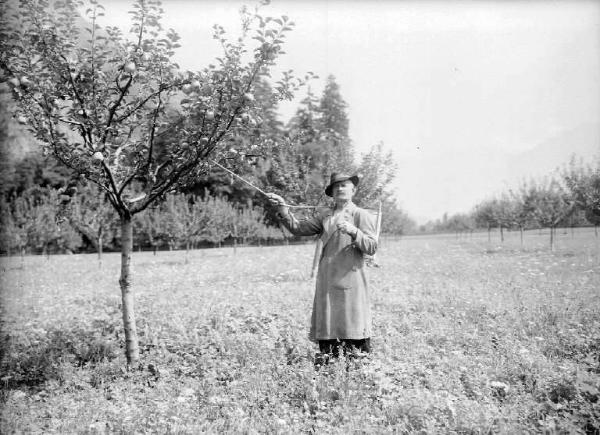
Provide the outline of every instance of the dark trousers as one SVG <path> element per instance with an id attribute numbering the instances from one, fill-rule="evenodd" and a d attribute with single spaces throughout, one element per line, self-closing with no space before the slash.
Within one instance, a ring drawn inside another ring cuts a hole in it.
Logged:
<path id="1" fill-rule="evenodd" d="M 333 357 L 349 356 L 351 357 L 359 353 L 370 353 L 371 349 L 370 338 L 365 338 L 363 339 L 342 339 L 320 340 L 318 341 L 320 353 L 332 356 Z"/>

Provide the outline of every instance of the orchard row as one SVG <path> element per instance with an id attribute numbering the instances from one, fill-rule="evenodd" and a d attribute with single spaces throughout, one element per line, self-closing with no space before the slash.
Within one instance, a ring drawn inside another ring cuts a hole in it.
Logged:
<path id="1" fill-rule="evenodd" d="M 568 166 L 543 179 L 524 182 L 516 189 L 507 191 L 496 197 L 487 199 L 476 205 L 471 213 L 444 216 L 442 220 L 429 224 L 429 228 L 422 228 L 423 230 L 456 232 L 456 233 L 469 232 L 479 228 L 487 229 L 489 234 L 493 228 L 499 229 L 501 241 L 504 241 L 504 230 L 518 230 L 521 234 L 521 243 L 524 230 L 535 228 L 550 228 L 550 247 L 554 248 L 554 235 L 557 227 L 573 227 L 594 225 L 596 229 L 600 223 L 600 160 L 593 166 L 578 163 L 573 159 Z"/>

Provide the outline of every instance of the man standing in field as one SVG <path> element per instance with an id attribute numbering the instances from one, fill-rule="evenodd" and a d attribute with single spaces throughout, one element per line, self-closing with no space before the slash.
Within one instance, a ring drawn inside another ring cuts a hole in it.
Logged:
<path id="1" fill-rule="evenodd" d="M 319 344 L 320 355 L 315 364 L 325 362 L 332 356 L 353 355 L 359 352 L 368 353 L 372 350 L 370 345 L 371 325 L 370 295 L 366 279 L 364 255 L 373 255 L 377 250 L 376 229 L 376 222 L 371 213 L 355 205 L 352 200 L 359 182 L 358 176 L 333 173 L 325 191 L 326 195 L 333 197 L 335 204 L 332 208 L 320 211 L 317 215 L 311 218 L 299 220 L 295 218 L 281 196 L 274 194 L 268 194 L 271 203 L 278 208 L 278 217 L 287 229 L 294 235 L 307 236 L 319 234 L 323 243 L 323 247 L 318 269 L 309 338 Z"/>

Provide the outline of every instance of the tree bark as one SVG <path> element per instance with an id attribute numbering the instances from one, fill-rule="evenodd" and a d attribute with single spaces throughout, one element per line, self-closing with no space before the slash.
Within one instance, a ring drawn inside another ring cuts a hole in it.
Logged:
<path id="1" fill-rule="evenodd" d="M 554 251 L 554 227 L 550 227 L 550 245 L 551 251 Z"/>
<path id="2" fill-rule="evenodd" d="M 128 366 L 135 366 L 139 361 L 139 349 L 135 318 L 134 305 L 134 297 L 131 285 L 131 273 L 130 266 L 133 234 L 131 216 L 121 215 L 121 276 L 119 280 L 122 297 L 122 309 L 126 347 L 126 355 Z"/>

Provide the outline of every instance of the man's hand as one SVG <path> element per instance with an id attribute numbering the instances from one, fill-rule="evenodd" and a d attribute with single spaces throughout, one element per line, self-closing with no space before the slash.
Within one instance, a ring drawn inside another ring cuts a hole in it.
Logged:
<path id="1" fill-rule="evenodd" d="M 266 195 L 271 205 L 277 208 L 277 217 L 282 220 L 289 212 L 289 207 L 287 206 L 283 197 L 273 193 L 268 193 Z"/>
<path id="2" fill-rule="evenodd" d="M 349 235 L 353 238 L 355 238 L 357 234 L 358 230 L 358 228 L 349 222 L 344 221 L 337 224 L 337 228 L 340 232 L 345 233 Z"/>
<path id="3" fill-rule="evenodd" d="M 280 207 L 285 206 L 285 200 L 280 196 L 276 194 L 272 193 L 267 193 L 266 195 L 269 200 L 271 205 L 276 207 Z"/>

